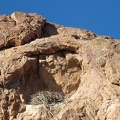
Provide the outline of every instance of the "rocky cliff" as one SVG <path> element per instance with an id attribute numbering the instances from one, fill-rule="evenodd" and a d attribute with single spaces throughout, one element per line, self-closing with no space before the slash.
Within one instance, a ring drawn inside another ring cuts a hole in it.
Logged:
<path id="1" fill-rule="evenodd" d="M 120 41 L 107 36 L 100 36 L 93 33 L 87 30 L 66 27 L 46 22 L 46 19 L 39 15 L 30 13 L 30 14 L 20 12 L 16 12 L 9 16 L 6 15 L 0 16 L 0 120 L 120 120 Z"/>

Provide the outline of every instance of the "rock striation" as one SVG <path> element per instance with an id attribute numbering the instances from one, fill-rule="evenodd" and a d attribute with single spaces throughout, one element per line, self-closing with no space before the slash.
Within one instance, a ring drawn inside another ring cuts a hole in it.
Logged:
<path id="1" fill-rule="evenodd" d="M 61 26 L 56 24 L 46 22 L 46 19 L 39 15 L 35 14 L 28 14 L 21 12 L 16 12 L 9 16 L 6 15 L 0 16 L 0 119 L 3 120 L 120 120 L 120 41 L 107 36 L 100 36 L 93 33 L 87 30 L 80 29 Z"/>

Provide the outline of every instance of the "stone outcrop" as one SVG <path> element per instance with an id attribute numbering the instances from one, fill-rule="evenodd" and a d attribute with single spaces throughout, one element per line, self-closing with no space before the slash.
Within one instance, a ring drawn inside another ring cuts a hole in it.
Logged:
<path id="1" fill-rule="evenodd" d="M 1 120 L 24 120 L 28 119 L 35 120 L 41 119 L 40 120 L 85 120 L 120 120 L 120 52 L 120 41 L 107 36 L 100 36 L 93 33 L 87 30 L 66 27 L 46 22 L 45 18 L 35 14 L 26 14 L 21 12 L 17 12 L 9 16 L 1 16 L 0 19 L 0 76 L 0 114 Z"/>
<path id="2" fill-rule="evenodd" d="M 12 47 L 25 44 L 26 43 L 30 42 L 30 41 L 41 37 L 41 34 L 42 30 L 41 30 L 45 23 L 45 18 L 44 18 L 41 16 L 34 14 L 28 14 L 20 12 L 16 12 L 14 13 L 10 16 L 4 16 L 6 15 L 0 16 L 0 49 L 2 49 L 6 47 Z"/>

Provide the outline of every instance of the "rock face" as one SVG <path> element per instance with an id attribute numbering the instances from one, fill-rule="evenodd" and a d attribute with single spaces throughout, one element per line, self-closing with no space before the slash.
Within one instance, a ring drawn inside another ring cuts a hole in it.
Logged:
<path id="1" fill-rule="evenodd" d="M 0 49 L 7 47 L 11 47 L 25 44 L 26 43 L 30 42 L 30 41 L 41 37 L 41 34 L 42 30 L 41 30 L 45 23 L 45 18 L 44 18 L 41 16 L 34 14 L 27 14 L 20 12 L 16 12 L 14 13 L 10 16 L 4 16 L 6 15 L 0 16 Z"/>
<path id="2" fill-rule="evenodd" d="M 59 25 L 46 22 L 45 18 L 41 16 L 34 14 L 26 14 L 21 12 L 17 12 L 9 16 L 0 16 L 0 114 L 1 120 L 43 120 L 102 120 L 120 120 L 120 41 L 113 39 L 110 37 L 97 35 L 89 31 L 80 29 L 65 27 Z"/>

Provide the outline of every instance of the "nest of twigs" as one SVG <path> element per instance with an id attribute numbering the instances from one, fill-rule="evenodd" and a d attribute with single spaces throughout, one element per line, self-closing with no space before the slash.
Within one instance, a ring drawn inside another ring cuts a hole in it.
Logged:
<path id="1" fill-rule="evenodd" d="M 36 93 L 35 94 L 31 95 L 30 104 L 32 105 L 47 104 L 47 105 L 50 104 L 55 104 L 61 102 L 65 101 L 64 100 L 64 94 L 60 92 L 45 91 L 40 91 Z"/>

